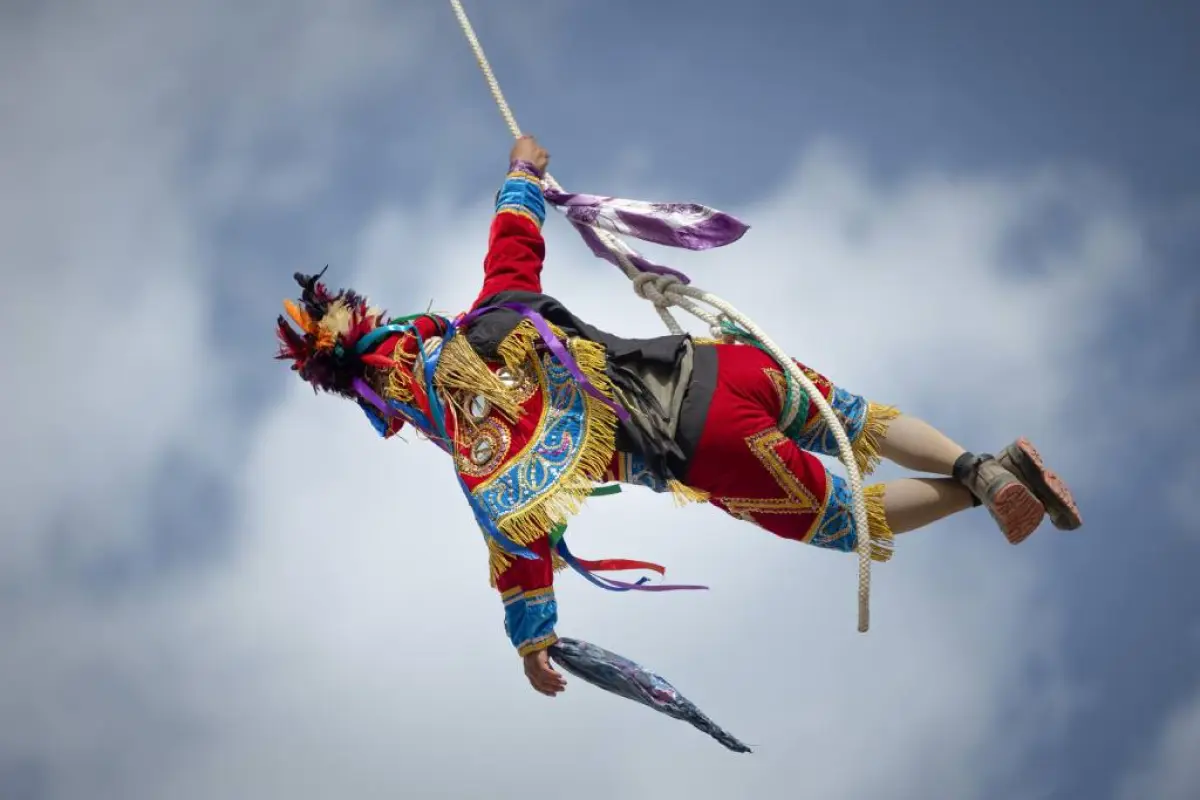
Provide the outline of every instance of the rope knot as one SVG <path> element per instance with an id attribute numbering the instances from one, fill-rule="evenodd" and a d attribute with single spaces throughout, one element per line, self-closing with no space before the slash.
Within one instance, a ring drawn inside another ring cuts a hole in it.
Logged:
<path id="1" fill-rule="evenodd" d="M 638 296 L 651 302 L 656 306 L 662 308 L 672 305 L 676 302 L 668 296 L 675 286 L 683 284 L 677 276 L 669 274 L 659 274 L 648 272 L 642 272 L 632 278 L 634 290 Z"/>

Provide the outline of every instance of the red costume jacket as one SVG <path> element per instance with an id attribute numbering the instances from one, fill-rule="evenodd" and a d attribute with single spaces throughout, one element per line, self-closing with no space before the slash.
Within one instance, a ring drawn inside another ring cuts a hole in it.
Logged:
<path id="1" fill-rule="evenodd" d="M 460 477 L 472 493 L 485 497 L 498 477 L 508 477 L 511 486 L 494 491 L 495 518 L 504 535 L 540 556 L 536 559 L 509 556 L 490 544 L 492 579 L 504 602 L 507 632 L 522 656 L 555 643 L 556 606 L 553 591 L 554 570 L 563 565 L 552 553 L 547 532 L 586 495 L 584 489 L 603 479 L 614 453 L 615 418 L 609 410 L 580 392 L 549 357 L 536 351 L 533 333 L 524 326 L 509 334 L 499 348 L 507 357 L 479 361 L 508 391 L 508 402 L 520 407 L 518 414 L 505 414 L 495 396 L 468 382 L 446 393 L 459 398 L 445 421 L 450 440 L 442 445 L 454 453 Z M 491 227 L 482 287 L 472 311 L 493 296 L 507 292 L 540 293 L 545 246 L 540 227 L 544 215 L 536 202 L 541 187 L 522 173 L 509 174 Z M 405 366 L 393 371 L 385 395 L 399 398 L 429 416 L 430 408 L 423 380 L 412 368 L 418 360 L 419 341 L 429 342 L 446 333 L 446 321 L 430 316 L 414 320 L 416 332 L 389 338 L 374 351 Z M 443 352 L 435 374 L 469 368 L 471 355 L 461 345 L 458 353 Z M 568 406 L 579 413 L 579 425 L 559 432 L 563 441 L 547 441 L 558 418 Z M 574 357 L 586 360 L 588 343 L 567 342 Z M 516 181 L 524 202 L 504 203 Z M 383 434 L 390 437 L 400 430 L 404 422 L 394 417 Z M 595 383 L 604 384 L 602 360 L 591 376 Z M 543 480 L 523 474 L 515 477 L 500 475 L 505 472 L 542 472 Z M 540 496 L 515 496 L 523 489 Z M 530 201 L 531 188 L 537 186 L 535 197 Z M 467 346 L 465 335 L 456 338 Z"/>

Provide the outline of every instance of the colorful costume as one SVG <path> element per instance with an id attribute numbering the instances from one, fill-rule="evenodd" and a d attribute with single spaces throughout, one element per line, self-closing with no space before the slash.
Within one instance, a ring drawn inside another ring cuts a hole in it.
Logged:
<path id="1" fill-rule="evenodd" d="M 672 493 L 682 500 L 705 501 L 783 537 L 841 551 L 853 551 L 860 535 L 870 535 L 875 560 L 890 558 L 892 541 L 877 487 L 867 487 L 870 531 L 856 531 L 846 482 L 829 472 L 813 453 L 837 454 L 833 437 L 806 397 L 790 428 L 779 429 L 787 388 L 782 368 L 767 353 L 751 344 L 695 340 L 686 334 L 627 340 L 593 328 L 541 291 L 545 205 L 539 175 L 529 164 L 515 163 L 498 195 L 481 291 L 470 312 L 453 320 L 430 314 L 387 320 L 353 291 L 330 293 L 315 276 L 296 276 L 303 290 L 299 304 L 285 304 L 297 331 L 279 317 L 282 353 L 312 385 L 356 400 L 380 434 L 388 438 L 410 424 L 453 456 L 460 484 L 488 543 L 492 581 L 503 599 L 506 629 L 515 648 L 523 655 L 554 644 L 557 610 L 553 589 L 554 571 L 569 565 L 597 585 L 614 590 L 692 588 L 653 586 L 598 577 L 597 572 L 657 566 L 640 562 L 578 560 L 561 537 L 566 519 L 603 483 L 624 483 Z M 863 473 L 875 467 L 880 440 L 896 410 L 865 401 L 805 368 L 844 424 Z"/>

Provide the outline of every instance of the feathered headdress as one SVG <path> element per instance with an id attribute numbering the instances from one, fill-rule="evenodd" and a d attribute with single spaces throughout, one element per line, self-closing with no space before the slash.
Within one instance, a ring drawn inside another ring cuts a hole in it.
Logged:
<path id="1" fill-rule="evenodd" d="M 365 297 L 352 290 L 343 289 L 332 294 L 320 280 L 325 273 L 325 269 L 315 275 L 294 274 L 302 290 L 299 302 L 284 300 L 286 316 L 280 315 L 277 320 L 277 334 L 281 345 L 276 359 L 292 361 L 292 369 L 317 390 L 322 390 L 356 399 L 353 383 L 355 378 L 362 378 L 372 356 L 357 354 L 355 347 L 363 337 L 383 324 L 383 311 L 369 307 Z"/>

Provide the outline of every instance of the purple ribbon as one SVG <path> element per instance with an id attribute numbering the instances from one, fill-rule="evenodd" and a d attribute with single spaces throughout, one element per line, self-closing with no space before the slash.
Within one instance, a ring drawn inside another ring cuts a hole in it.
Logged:
<path id="1" fill-rule="evenodd" d="M 376 407 L 384 416 L 389 418 L 397 416 L 398 412 L 393 409 L 361 378 L 356 377 L 353 382 L 354 389 L 361 397 Z"/>

